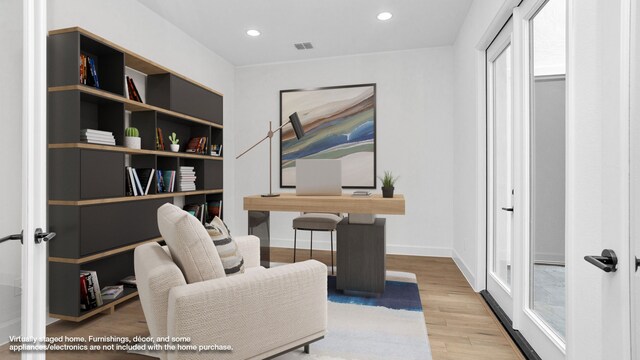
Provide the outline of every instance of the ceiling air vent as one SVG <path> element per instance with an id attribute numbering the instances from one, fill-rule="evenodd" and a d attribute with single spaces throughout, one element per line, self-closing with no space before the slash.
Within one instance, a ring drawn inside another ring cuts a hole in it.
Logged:
<path id="1" fill-rule="evenodd" d="M 299 50 L 309 50 L 314 48 L 312 44 L 309 42 L 306 42 L 302 43 L 295 43 L 294 46 Z"/>

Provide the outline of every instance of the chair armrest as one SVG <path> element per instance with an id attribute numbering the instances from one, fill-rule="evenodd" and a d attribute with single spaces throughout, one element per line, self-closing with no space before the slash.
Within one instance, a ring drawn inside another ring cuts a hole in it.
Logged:
<path id="1" fill-rule="evenodd" d="M 260 266 L 260 240 L 258 237 L 251 235 L 244 236 L 239 236 L 233 237 L 237 244 L 239 250 L 242 255 L 244 260 L 245 268 L 249 268 L 256 267 Z"/>
<path id="2" fill-rule="evenodd" d="M 327 323 L 327 267 L 315 259 L 256 272 L 190 284 L 173 288 L 169 294 L 168 333 L 169 337 L 190 337 L 192 345 L 231 345 L 233 352 L 214 352 L 198 353 L 199 359 L 235 359 L 264 358 L 267 353 L 276 349 L 290 347 L 298 341 L 312 336 L 319 337 L 325 334 Z M 193 355 L 186 352 L 169 353 L 169 359 L 185 359 Z"/>
<path id="3" fill-rule="evenodd" d="M 138 290 L 141 304 L 150 333 L 151 337 L 163 337 L 167 336 L 167 319 L 169 294 L 172 287 L 186 285 L 186 281 L 181 271 L 171 259 L 167 251 L 157 243 L 151 243 L 137 247 L 134 252 L 134 264 Z"/>

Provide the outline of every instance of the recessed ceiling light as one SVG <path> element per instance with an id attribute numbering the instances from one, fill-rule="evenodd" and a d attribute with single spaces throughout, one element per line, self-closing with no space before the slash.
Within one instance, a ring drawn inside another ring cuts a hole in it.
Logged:
<path id="1" fill-rule="evenodd" d="M 248 35 L 253 37 L 257 37 L 257 36 L 261 35 L 260 31 L 253 29 L 251 29 L 246 32 L 247 34 Z"/>
<path id="2" fill-rule="evenodd" d="M 391 13 L 387 12 L 382 12 L 377 15 L 377 19 L 382 21 L 386 21 L 392 18 L 393 15 Z"/>

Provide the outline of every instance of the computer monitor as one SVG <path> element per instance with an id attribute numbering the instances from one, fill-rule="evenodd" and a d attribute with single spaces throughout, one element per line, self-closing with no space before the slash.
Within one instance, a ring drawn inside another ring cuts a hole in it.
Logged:
<path id="1" fill-rule="evenodd" d="M 342 191 L 342 171 L 341 160 L 329 159 L 296 159 L 296 195 L 316 195 L 320 196 L 341 195 Z"/>

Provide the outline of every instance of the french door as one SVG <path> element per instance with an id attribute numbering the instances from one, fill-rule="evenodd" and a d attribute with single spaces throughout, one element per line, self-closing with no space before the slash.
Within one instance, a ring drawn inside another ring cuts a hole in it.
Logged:
<path id="1" fill-rule="evenodd" d="M 513 28 L 511 19 L 501 30 L 486 52 L 487 102 L 487 207 L 487 232 L 488 236 L 487 257 L 487 290 L 506 314 L 512 319 L 513 307 L 513 228 L 514 210 L 513 199 L 514 195 L 513 178 L 513 58 L 512 50 Z"/>
<path id="2" fill-rule="evenodd" d="M 2 166 L 2 185 L 0 189 L 0 232 L 0 276 L 0 345 L 8 342 L 10 336 L 21 336 L 25 338 L 41 338 L 45 336 L 46 314 L 46 239 L 36 235 L 37 229 L 46 227 L 46 4 L 45 0 L 0 1 L 0 21 L 3 31 L 0 36 L 5 47 L 0 63 L 5 71 L 0 76 L 0 104 L 4 137 L 4 149 L 0 154 Z M 43 359 L 46 354 L 38 351 L 22 351 L 21 359 Z M 27 342 L 23 345 L 34 345 L 34 342 Z"/>

